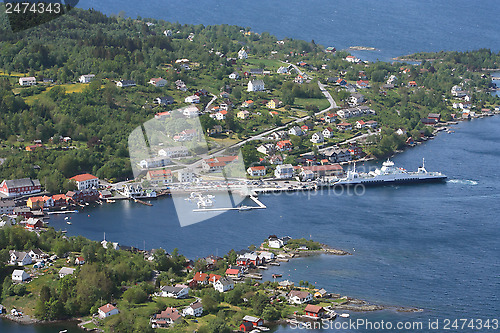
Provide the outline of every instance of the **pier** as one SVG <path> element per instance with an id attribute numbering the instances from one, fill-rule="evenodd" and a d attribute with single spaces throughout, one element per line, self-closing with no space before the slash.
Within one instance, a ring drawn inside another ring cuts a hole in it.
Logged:
<path id="1" fill-rule="evenodd" d="M 197 212 L 224 211 L 246 211 L 254 209 L 264 209 L 268 208 L 255 196 L 250 194 L 249 198 L 257 204 L 257 206 L 241 206 L 237 207 L 219 208 L 205 208 L 193 209 L 193 212 Z"/>

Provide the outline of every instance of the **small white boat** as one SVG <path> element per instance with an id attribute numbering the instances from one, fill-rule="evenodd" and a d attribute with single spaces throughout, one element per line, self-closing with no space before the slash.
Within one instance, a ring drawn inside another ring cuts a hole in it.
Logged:
<path id="1" fill-rule="evenodd" d="M 69 217 L 65 217 L 65 219 L 67 222 L 70 218 Z"/>
<path id="2" fill-rule="evenodd" d="M 61 331 L 58 332 L 60 333 L 66 333 L 69 331 L 65 330 L 61 330 Z"/>
<path id="3" fill-rule="evenodd" d="M 346 313 L 343 313 L 339 314 L 340 317 L 345 318 L 349 318 L 350 316 L 350 314 Z"/>
<path id="4" fill-rule="evenodd" d="M 71 225 L 73 223 L 69 221 L 65 222 L 69 225 Z"/>
<path id="5" fill-rule="evenodd" d="M 247 211 L 252 209 L 252 207 L 244 205 L 240 206 L 238 208 L 239 211 Z"/>

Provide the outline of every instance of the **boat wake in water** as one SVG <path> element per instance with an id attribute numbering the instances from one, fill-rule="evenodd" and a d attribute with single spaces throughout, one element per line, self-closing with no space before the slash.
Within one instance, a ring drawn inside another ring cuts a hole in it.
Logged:
<path id="1" fill-rule="evenodd" d="M 454 179 L 450 179 L 452 180 L 448 180 L 448 183 L 456 184 L 467 185 L 473 186 L 478 184 L 478 182 L 473 180 L 466 180 Z"/>

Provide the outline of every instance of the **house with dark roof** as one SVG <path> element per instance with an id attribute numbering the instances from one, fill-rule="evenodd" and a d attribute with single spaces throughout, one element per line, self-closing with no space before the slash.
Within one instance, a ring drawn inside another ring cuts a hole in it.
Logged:
<path id="1" fill-rule="evenodd" d="M 122 80 L 120 81 L 119 81 L 115 84 L 119 87 L 129 87 L 136 86 L 136 82 L 133 80 Z"/>
<path id="2" fill-rule="evenodd" d="M 182 316 L 177 309 L 172 307 L 168 307 L 167 309 L 163 311 L 159 314 L 155 314 L 151 319 L 150 321 L 152 325 L 152 328 L 167 328 L 170 326 L 174 325 L 178 320 L 182 318 Z"/>

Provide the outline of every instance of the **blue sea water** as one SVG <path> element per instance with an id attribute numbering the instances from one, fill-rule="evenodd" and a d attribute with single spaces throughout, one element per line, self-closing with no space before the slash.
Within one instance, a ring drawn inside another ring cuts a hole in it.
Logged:
<path id="1" fill-rule="evenodd" d="M 385 305 L 423 308 L 422 313 L 398 313 L 394 309 L 371 313 L 353 313 L 351 319 L 398 321 L 421 321 L 453 319 L 498 319 L 500 280 L 499 246 L 500 186 L 500 148 L 497 144 L 500 140 L 500 116 L 461 123 L 453 128 L 457 132 L 450 134 L 442 133 L 433 140 L 394 157 L 395 163 L 409 170 L 415 169 L 425 156 L 427 170 L 440 170 L 449 176 L 447 183 L 370 188 L 361 196 L 337 195 L 323 191 L 307 194 L 281 195 L 262 195 L 261 200 L 267 205 L 268 209 L 245 212 L 228 212 L 208 221 L 183 228 L 179 226 L 171 199 L 156 200 L 153 207 L 127 202 L 98 206 L 72 216 L 72 225 L 68 226 L 62 217 L 51 217 L 50 224 L 58 229 L 67 229 L 69 235 L 82 235 L 95 240 L 102 240 L 104 231 L 108 240 L 139 247 L 154 248 L 161 247 L 169 251 L 176 247 L 191 259 L 213 253 L 221 255 L 233 248 L 237 250 L 253 244 L 258 244 L 270 234 L 311 238 L 351 252 L 352 256 L 339 257 L 326 255 L 294 260 L 264 273 L 265 277 L 271 279 L 271 273 L 282 273 L 284 279 L 295 281 L 306 280 L 330 291 Z M 292 332 L 291 327 L 277 327 L 276 332 Z M 367 332 L 371 330 L 359 329 L 346 331 Z"/>
<path id="2" fill-rule="evenodd" d="M 339 49 L 360 45 L 375 47 L 380 51 L 351 52 L 365 60 L 375 61 L 388 61 L 394 57 L 421 51 L 466 50 L 489 48 L 497 52 L 500 50 L 500 39 L 498 17 L 500 10 L 500 2 L 496 0 L 471 1 L 463 0 L 448 1 L 444 0 L 335 0 L 311 0 L 307 1 L 293 0 L 255 0 L 251 1 L 233 0 L 203 0 L 183 1 L 179 0 L 109 1 L 81 0 L 78 7 L 85 8 L 94 8 L 109 14 L 117 14 L 122 11 L 128 16 L 163 19 L 184 24 L 231 24 L 251 28 L 257 32 L 267 31 L 279 38 L 288 37 L 310 41 L 313 40 L 325 46 L 334 46 Z"/>

